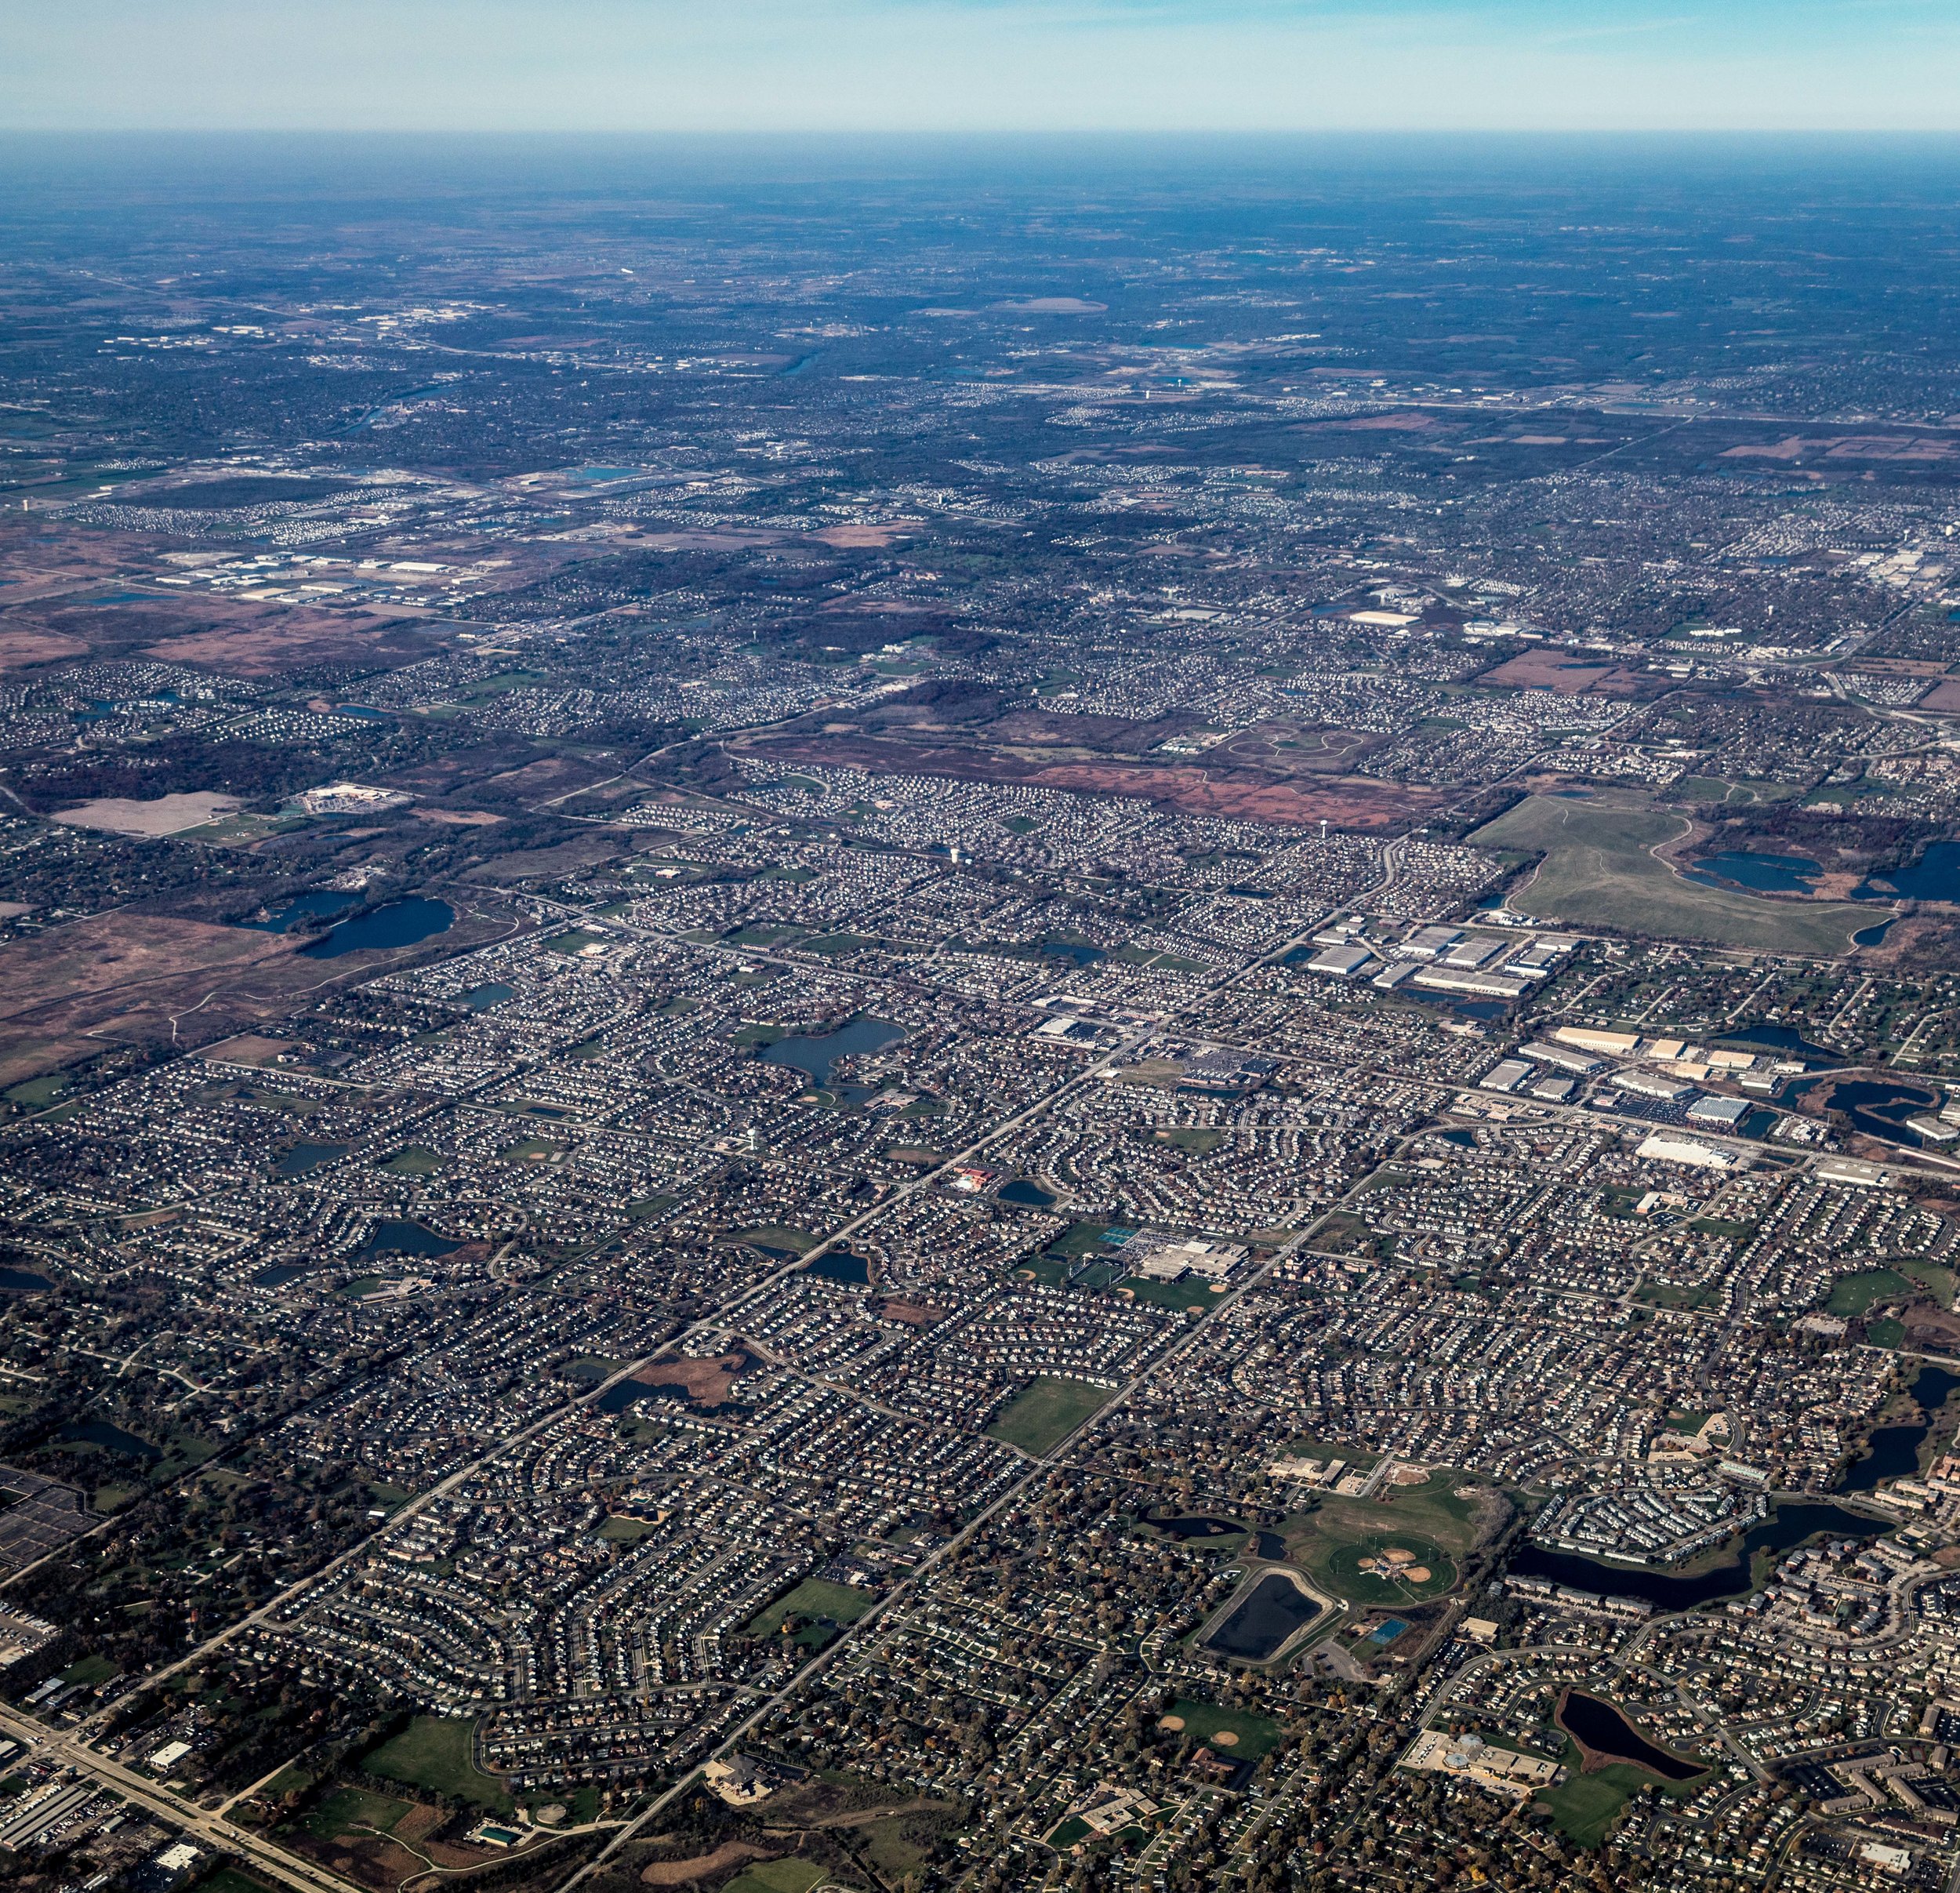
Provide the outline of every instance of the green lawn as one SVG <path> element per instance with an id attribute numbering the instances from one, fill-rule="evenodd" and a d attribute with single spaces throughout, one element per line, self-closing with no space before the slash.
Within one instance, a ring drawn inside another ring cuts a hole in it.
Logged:
<path id="1" fill-rule="evenodd" d="M 316 1837 L 325 1839 L 358 1827 L 372 1828 L 388 1833 L 416 1804 L 410 1801 L 353 1787 L 340 1786 L 330 1789 L 304 1816 L 304 1829 Z"/>
<path id="2" fill-rule="evenodd" d="M 1683 879 L 1651 851 L 1686 834 L 1687 820 L 1630 791 L 1604 791 L 1582 801 L 1547 796 L 1530 796 L 1468 837 L 1478 847 L 1541 852 L 1545 857 L 1527 885 L 1506 896 L 1509 907 L 1533 917 L 1632 933 L 1704 941 L 1754 950 L 1835 956 L 1849 950 L 1852 934 L 1871 923 L 1875 910 L 1846 903 L 1770 899 Z"/>
<path id="3" fill-rule="evenodd" d="M 397 1152 L 382 1163 L 379 1168 L 389 1173 L 405 1176 L 420 1176 L 434 1174 L 443 1168 L 443 1159 L 436 1153 L 423 1147 L 410 1146 Z"/>
<path id="4" fill-rule="evenodd" d="M 584 929 L 575 929 L 553 938 L 543 943 L 546 949 L 566 955 L 578 955 L 586 946 L 606 944 L 607 936 Z"/>
<path id="5" fill-rule="evenodd" d="M 1226 1140 L 1229 1132 L 1223 1128 L 1197 1127 L 1178 1127 L 1159 1131 L 1156 1133 L 1157 1139 L 1183 1150 L 1197 1154 L 1208 1154 L 1219 1147 Z"/>
<path id="6" fill-rule="evenodd" d="M 1613 1763 L 1592 1774 L 1581 1773 L 1581 1754 L 1568 1737 L 1560 1760 L 1568 1771 L 1567 1779 L 1554 1789 L 1539 1790 L 1535 1798 L 1549 1810 L 1559 1829 L 1578 1844 L 1588 1848 L 1599 1846 L 1628 1799 L 1643 1787 L 1653 1787 L 1667 1800 L 1679 1800 L 1693 1794 L 1708 1779 L 1705 1774 L 1682 1782 L 1668 1782 L 1629 1764 Z"/>
<path id="7" fill-rule="evenodd" d="M 610 1517 L 598 1529 L 597 1535 L 606 1542 L 628 1545 L 635 1543 L 658 1528 L 650 1521 L 622 1517 Z"/>
<path id="8" fill-rule="evenodd" d="M 477 1768 L 473 1759 L 474 1720 L 417 1716 L 402 1732 L 365 1756 L 361 1764 L 366 1772 L 444 1793 L 497 1813 L 510 1813 L 513 1806 L 500 1781 Z"/>
<path id="9" fill-rule="evenodd" d="M 1029 1383 L 986 1430 L 989 1435 L 1038 1456 L 1044 1455 L 1098 1411 L 1113 1396 L 1112 1390 L 1071 1378 L 1043 1375 Z"/>
<path id="10" fill-rule="evenodd" d="M 786 1617 L 825 1619 L 840 1626 L 856 1622 L 876 1601 L 871 1593 L 851 1586 L 807 1578 L 788 1594 L 755 1615 L 745 1627 L 745 1634 L 753 1638 L 767 1638 L 779 1633 Z"/>
<path id="11" fill-rule="evenodd" d="M 1136 1300 L 1179 1311 L 1194 1310 L 1203 1311 L 1215 1303 L 1210 1284 L 1201 1279 L 1190 1278 L 1173 1284 L 1137 1277 L 1127 1277 L 1117 1284 L 1118 1292 L 1127 1292 Z"/>
<path id="12" fill-rule="evenodd" d="M 1580 1846 L 1592 1848 L 1600 1845 L 1629 1797 L 1650 1779 L 1639 1771 L 1624 1764 L 1613 1764 L 1592 1775 L 1581 1773 L 1575 1764 L 1566 1780 L 1554 1789 L 1539 1790 L 1536 1798 L 1551 1811 L 1556 1828 Z"/>
<path id="13" fill-rule="evenodd" d="M 1279 1739 L 1279 1727 L 1267 1717 L 1249 1713 L 1228 1710 L 1210 1703 L 1180 1698 L 1174 1702 L 1169 1713 L 1183 1720 L 1185 1733 L 1235 1760 L 1257 1759 L 1269 1752 Z M 1237 1737 L 1236 1742 L 1222 1742 L 1214 1741 L 1221 1732 Z"/>
<path id="14" fill-rule="evenodd" d="M 786 1858 L 758 1862 L 724 1885 L 721 1893 L 807 1893 L 829 1877 L 826 1871 L 807 1862 Z"/>
<path id="15" fill-rule="evenodd" d="M 785 1251 L 800 1255 L 817 1247 L 821 1238 L 804 1231 L 785 1226 L 756 1226 L 733 1233 L 733 1240 L 765 1249 Z"/>
<path id="16" fill-rule="evenodd" d="M 1327 1549 L 1310 1560 L 1309 1570 L 1338 1594 L 1363 1604 L 1413 1604 L 1444 1594 L 1457 1579 L 1454 1563 L 1439 1546 L 1421 1535 L 1391 1528 Z M 1393 1548 L 1414 1553 L 1410 1569 L 1425 1571 L 1428 1575 L 1420 1581 L 1362 1569 L 1364 1563 L 1374 1563 Z"/>
<path id="17" fill-rule="evenodd" d="M 1841 1277 L 1835 1284 L 1826 1306 L 1828 1313 L 1838 1316 L 1861 1317 L 1881 1302 L 1912 1294 L 1914 1285 L 1906 1277 L 1889 1267 L 1862 1271 Z"/>

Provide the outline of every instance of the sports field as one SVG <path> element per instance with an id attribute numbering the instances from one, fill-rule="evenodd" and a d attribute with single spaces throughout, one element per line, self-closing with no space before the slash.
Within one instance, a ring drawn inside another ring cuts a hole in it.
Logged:
<path id="1" fill-rule="evenodd" d="M 1617 932 L 1697 939 L 1724 946 L 1823 956 L 1839 955 L 1850 950 L 1852 934 L 1886 917 L 1883 907 L 1767 899 L 1684 879 L 1652 852 L 1657 845 L 1680 838 L 1686 831 L 1686 819 L 1635 795 L 1600 794 L 1581 801 L 1548 796 L 1530 796 L 1468 837 L 1478 847 L 1543 852 L 1544 859 L 1530 881 L 1506 897 L 1508 907 L 1534 917 Z"/>

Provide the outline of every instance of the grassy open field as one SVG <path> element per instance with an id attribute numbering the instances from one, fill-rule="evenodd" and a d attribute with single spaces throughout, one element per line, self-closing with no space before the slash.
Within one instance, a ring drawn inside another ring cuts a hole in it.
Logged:
<path id="1" fill-rule="evenodd" d="M 1680 837 L 1686 820 L 1635 794 L 1602 793 L 1582 801 L 1547 796 L 1530 796 L 1468 837 L 1478 847 L 1542 852 L 1545 858 L 1529 883 L 1506 898 L 1513 910 L 1574 925 L 1707 941 L 1719 945 L 1817 955 L 1838 955 L 1849 950 L 1852 934 L 1884 918 L 1884 909 L 1870 906 L 1769 899 L 1685 880 L 1651 852 L 1657 845 Z"/>
<path id="2" fill-rule="evenodd" d="M 476 1768 L 473 1756 L 474 1722 L 467 1720 L 417 1716 L 403 1731 L 365 1756 L 361 1766 L 368 1773 L 452 1796 L 493 1812 L 509 1813 L 513 1805 L 500 1781 Z"/>
<path id="3" fill-rule="evenodd" d="M 1474 1481 L 1449 1469 L 1439 1469 L 1421 1486 L 1385 1488 L 1386 1501 L 1322 1495 L 1308 1510 L 1290 1517 L 1281 1527 L 1289 1559 L 1334 1594 L 1362 1604 L 1410 1604 L 1445 1594 L 1456 1584 L 1462 1559 L 1479 1541 L 1481 1517 L 1490 1516 L 1490 1501 Z M 1361 1564 L 1396 1546 L 1417 1554 L 1412 1562 L 1430 1572 L 1428 1579 L 1414 1583 L 1362 1571 Z"/>
<path id="4" fill-rule="evenodd" d="M 1036 1378 L 1014 1399 L 987 1430 L 989 1434 L 1036 1455 L 1044 1455 L 1112 1397 L 1109 1389 L 1070 1378 L 1043 1375 Z"/>
<path id="5" fill-rule="evenodd" d="M 764 1862 L 751 1867 L 725 1886 L 722 1893 L 807 1893 L 829 1877 L 825 1869 L 804 1861 L 784 1858 Z"/>
<path id="6" fill-rule="evenodd" d="M 1557 1828 L 1577 1844 L 1588 1848 L 1599 1846 L 1628 1798 L 1642 1787 L 1654 1787 L 1667 1799 L 1682 1799 L 1702 1784 L 1704 1776 L 1682 1783 L 1669 1782 L 1629 1764 L 1613 1763 L 1592 1774 L 1581 1773 L 1582 1756 L 1576 1744 L 1568 1742 L 1560 1760 L 1569 1771 L 1566 1779 L 1555 1788 L 1539 1790 L 1535 1799 L 1549 1810 Z"/>
<path id="7" fill-rule="evenodd" d="M 769 1637 L 779 1633 L 786 1617 L 791 1615 L 808 1619 L 822 1619 L 841 1625 L 856 1622 L 875 1601 L 871 1593 L 855 1586 L 807 1578 L 788 1594 L 755 1615 L 745 1627 L 745 1634 L 753 1637 Z"/>
<path id="8" fill-rule="evenodd" d="M 1277 1743 L 1281 1732 L 1278 1725 L 1262 1715 L 1224 1709 L 1210 1703 L 1181 1698 L 1174 1701 L 1167 1715 L 1181 1723 L 1184 1732 L 1236 1760 L 1254 1760 L 1264 1755 Z"/>
<path id="9" fill-rule="evenodd" d="M 1889 1267 L 1862 1271 L 1838 1278 L 1826 1306 L 1829 1313 L 1847 1317 L 1864 1316 L 1875 1304 L 1911 1293 L 1914 1284 L 1902 1274 Z"/>

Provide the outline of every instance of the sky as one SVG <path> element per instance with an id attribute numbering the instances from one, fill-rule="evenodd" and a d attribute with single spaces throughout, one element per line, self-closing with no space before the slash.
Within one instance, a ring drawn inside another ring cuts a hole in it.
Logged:
<path id="1" fill-rule="evenodd" d="M 1953 0 L 0 0 L 0 129 L 723 132 L 789 131 L 1314 131 L 1403 129 L 1960 130 L 1960 6 Z"/>

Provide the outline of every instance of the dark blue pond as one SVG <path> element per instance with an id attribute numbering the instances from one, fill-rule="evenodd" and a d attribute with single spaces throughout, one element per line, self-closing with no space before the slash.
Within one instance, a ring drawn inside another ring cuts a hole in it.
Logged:
<path id="1" fill-rule="evenodd" d="M 111 1423 L 99 1419 L 73 1422 L 60 1429 L 56 1437 L 61 1441 L 99 1447 L 132 1458 L 153 1461 L 162 1459 L 162 1449 Z"/>
<path id="2" fill-rule="evenodd" d="M 1873 1491 L 1882 1481 L 1918 1474 L 1919 1448 L 1948 1397 L 1960 1385 L 1960 1375 L 1929 1365 L 1920 1369 L 1908 1392 L 1922 1413 L 1918 1421 L 1876 1430 L 1871 1436 L 1867 1455 L 1850 1465 L 1837 1489 L 1849 1493 Z"/>
<path id="3" fill-rule="evenodd" d="M 1730 885 L 1763 892 L 1806 892 L 1822 871 L 1820 863 L 1802 856 L 1742 851 L 1726 851 L 1698 859 L 1685 870 L 1685 877 L 1708 885 Z"/>
<path id="4" fill-rule="evenodd" d="M 1025 1179 L 1016 1179 L 996 1193 L 999 1200 L 1008 1203 L 1041 1209 L 1050 1208 L 1057 1200 L 1054 1196 Z"/>
<path id="5" fill-rule="evenodd" d="M 299 1175 L 343 1155 L 347 1146 L 336 1143 L 302 1142 L 282 1152 L 275 1160 L 274 1167 L 278 1175 L 289 1177 Z"/>
<path id="6" fill-rule="evenodd" d="M 267 919 L 238 923 L 248 929 L 284 932 L 304 920 L 331 915 L 358 903 L 358 896 L 349 892 L 323 889 L 307 891 L 295 896 L 285 907 L 271 914 Z"/>
<path id="7" fill-rule="evenodd" d="M 308 1273 L 307 1264 L 282 1264 L 270 1266 L 260 1271 L 252 1277 L 253 1285 L 265 1288 L 276 1288 Z"/>
<path id="8" fill-rule="evenodd" d="M 391 722 L 394 719 L 387 713 L 366 707 L 352 704 L 336 705 L 336 714 L 362 720 L 380 723 Z"/>
<path id="9" fill-rule="evenodd" d="M 357 1263 L 367 1263 L 384 1255 L 396 1254 L 413 1256 L 438 1257 L 451 1254 L 463 1244 L 446 1240 L 416 1223 L 390 1219 L 378 1223 L 354 1259 Z"/>
<path id="10" fill-rule="evenodd" d="M 1526 1542 L 1513 1554 L 1510 1571 L 1599 1594 L 1633 1597 L 1664 1611 L 1677 1611 L 1747 1593 L 1751 1589 L 1751 1560 L 1757 1550 L 1785 1551 L 1816 1535 L 1861 1540 L 1878 1537 L 1891 1528 L 1890 1524 L 1824 1501 L 1778 1504 L 1768 1518 L 1748 1532 L 1735 1553 L 1722 1565 L 1694 1577 L 1682 1577 L 1645 1568 L 1611 1564 Z"/>
<path id="11" fill-rule="evenodd" d="M 477 986 L 461 995 L 461 1003 L 473 1010 L 485 1010 L 514 996 L 516 988 L 506 983 L 493 982 Z"/>
<path id="12" fill-rule="evenodd" d="M 1896 923 L 1896 916 L 1868 927 L 1857 930 L 1852 936 L 1853 943 L 1860 946 L 1871 947 L 1882 944 L 1889 928 Z"/>
<path id="13" fill-rule="evenodd" d="M 1901 898 L 1960 904 L 1960 841 L 1934 842 L 1910 866 L 1887 871 L 1855 890 L 1854 898 L 1874 899 Z"/>
<path id="14" fill-rule="evenodd" d="M 54 1285 L 50 1279 L 31 1271 L 11 1267 L 0 1267 L 0 1293 L 27 1293 L 47 1290 Z"/>
<path id="15" fill-rule="evenodd" d="M 1865 1134 L 1894 1143 L 1917 1146 L 1923 1142 L 1918 1133 L 1909 1128 L 1906 1120 L 1938 1108 L 1940 1093 L 1923 1087 L 1893 1081 L 1860 1080 L 1837 1083 L 1831 1091 L 1831 1106 L 1844 1112 L 1853 1127 Z"/>
<path id="16" fill-rule="evenodd" d="M 858 1285 L 868 1284 L 871 1279 L 870 1266 L 867 1260 L 846 1250 L 832 1248 L 806 1265 L 804 1273 L 839 1282 Z"/>
<path id="17" fill-rule="evenodd" d="M 1663 1779 L 1677 1782 L 1693 1779 L 1708 1771 L 1701 1765 L 1684 1761 L 1646 1740 L 1613 1705 L 1575 1690 L 1568 1692 L 1557 1713 L 1556 1720 L 1582 1745 L 1596 1753 L 1630 1761 Z"/>
<path id="18" fill-rule="evenodd" d="M 1262 1579 L 1206 1640 L 1205 1648 L 1224 1655 L 1258 1662 L 1270 1659 L 1298 1632 L 1312 1622 L 1321 1615 L 1321 1607 L 1301 1592 L 1287 1576 L 1276 1571 Z"/>
<path id="19" fill-rule="evenodd" d="M 387 950 L 409 946 L 448 931 L 456 917 L 453 910 L 444 903 L 420 897 L 392 903 L 339 924 L 318 939 L 299 950 L 303 956 L 316 958 L 335 957 L 358 950 Z"/>
<path id="20" fill-rule="evenodd" d="M 765 1062 L 802 1070 L 818 1085 L 828 1085 L 833 1061 L 868 1052 L 905 1036 L 904 1028 L 869 1016 L 860 1016 L 829 1034 L 819 1036 L 793 1036 L 781 1039 L 762 1049 L 759 1056 Z"/>
<path id="21" fill-rule="evenodd" d="M 1842 1063 L 1842 1055 L 1803 1038 L 1794 1028 L 1780 1024 L 1760 1023 L 1740 1025 L 1708 1041 L 1719 1047 L 1746 1049 L 1771 1049 L 1795 1053 L 1828 1065 Z"/>
<path id="22" fill-rule="evenodd" d="M 1107 957 L 1105 950 L 1087 943 L 1055 939 L 1046 939 L 1039 943 L 1039 952 L 1044 956 L 1065 959 L 1077 968 L 1083 968 L 1100 961 Z"/>

